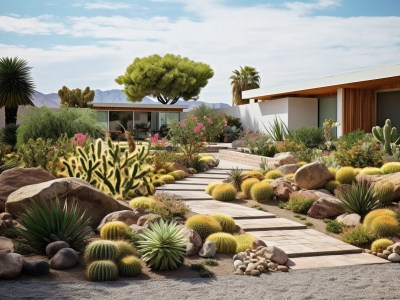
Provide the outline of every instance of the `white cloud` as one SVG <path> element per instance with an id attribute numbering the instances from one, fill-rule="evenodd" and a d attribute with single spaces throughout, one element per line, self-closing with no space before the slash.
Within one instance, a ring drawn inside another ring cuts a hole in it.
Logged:
<path id="1" fill-rule="evenodd" d="M 0 16 L 0 31 L 11 32 L 23 35 L 31 35 L 35 34 L 46 35 L 55 33 L 60 34 L 65 33 L 65 26 L 61 23 L 54 21 L 52 17 L 47 15 L 43 15 L 35 17 L 28 17 L 24 18 L 17 15 L 13 15 L 11 16 Z"/>
<path id="2" fill-rule="evenodd" d="M 306 2 L 288 2 L 284 3 L 284 6 L 300 14 L 305 14 L 313 12 L 319 10 L 323 10 L 340 6 L 341 2 L 341 0 L 319 0 L 317 1 L 304 3 Z"/>
<path id="3" fill-rule="evenodd" d="M 400 62 L 400 17 L 336 17 L 318 16 L 307 14 L 312 10 L 328 8 L 338 4 L 338 1 L 327 0 L 304 4 L 307 8 L 258 6 L 238 7 L 229 6 L 227 1 L 208 0 L 203 2 L 183 0 L 177 0 L 185 5 L 185 9 L 200 16 L 200 20 L 195 21 L 183 18 L 173 20 L 162 16 L 150 18 L 129 18 L 121 16 L 71 17 L 57 23 L 53 19 L 37 18 L 16 18 L 8 23 L 22 23 L 11 28 L 6 26 L 0 16 L 0 30 L 12 30 L 24 34 L 31 34 L 27 28 L 36 27 L 35 34 L 57 33 L 73 37 L 84 38 L 86 46 L 56 46 L 49 49 L 45 49 L 16 46 L 3 40 L 0 49 L 1 55 L 16 55 L 28 59 L 34 67 L 35 80 L 40 91 L 46 92 L 55 91 L 64 84 L 74 86 L 84 86 L 89 85 L 93 88 L 107 89 L 120 87 L 113 81 L 115 77 L 124 73 L 126 67 L 135 58 L 155 53 L 164 54 L 169 52 L 178 54 L 210 64 L 216 73 L 200 96 L 202 100 L 214 102 L 230 102 L 231 97 L 230 93 L 229 78 L 232 70 L 244 65 L 254 66 L 260 71 L 262 87 L 290 81 L 299 80 L 372 66 L 396 62 Z"/>
<path id="4" fill-rule="evenodd" d="M 80 7 L 91 10 L 97 9 L 106 10 L 115 10 L 131 8 L 131 5 L 127 3 L 120 2 L 116 2 L 96 1 L 81 1 L 83 2 L 78 2 L 73 4 L 73 6 Z"/>

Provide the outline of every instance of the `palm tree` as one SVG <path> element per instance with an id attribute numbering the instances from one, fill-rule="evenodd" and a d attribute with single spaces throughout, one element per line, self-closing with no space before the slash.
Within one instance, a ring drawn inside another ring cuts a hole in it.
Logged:
<path id="1" fill-rule="evenodd" d="M 250 89 L 258 88 L 260 85 L 260 79 L 259 72 L 254 68 L 249 66 L 240 67 L 240 70 L 234 70 L 232 76 L 230 77 L 232 89 L 232 94 L 233 98 L 232 101 L 234 105 L 239 105 L 244 103 L 242 99 L 242 91 Z"/>
<path id="2" fill-rule="evenodd" d="M 29 67 L 27 61 L 16 57 L 12 58 L 4 57 L 0 59 L 0 108 L 5 107 L 5 124 L 16 123 L 17 118 L 18 106 L 23 105 L 29 105 L 33 106 L 34 83 L 30 73 L 31 67 Z"/>

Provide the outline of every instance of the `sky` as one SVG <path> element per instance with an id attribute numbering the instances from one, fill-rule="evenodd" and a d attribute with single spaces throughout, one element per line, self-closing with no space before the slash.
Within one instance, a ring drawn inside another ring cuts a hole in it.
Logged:
<path id="1" fill-rule="evenodd" d="M 89 86 L 93 89 L 123 89 L 113 79 L 125 73 L 126 68 L 135 58 L 156 54 L 174 53 L 209 64 L 214 69 L 214 76 L 200 94 L 200 100 L 208 102 L 220 102 L 231 103 L 231 90 L 229 78 L 234 70 L 246 65 L 255 67 L 260 73 L 262 87 L 271 86 L 387 64 L 400 63 L 400 0 L 283 0 L 147 0 L 132 1 L 124 0 L 0 0 L 0 57 L 17 56 L 27 60 L 32 68 L 32 74 L 38 91 L 45 93 L 57 92 L 63 85 L 73 88 Z"/>

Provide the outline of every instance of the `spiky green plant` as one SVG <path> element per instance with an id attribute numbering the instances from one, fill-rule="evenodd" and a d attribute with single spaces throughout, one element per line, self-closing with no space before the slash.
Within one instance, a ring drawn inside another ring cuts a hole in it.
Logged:
<path id="1" fill-rule="evenodd" d="M 396 218 L 396 214 L 393 210 L 385 208 L 380 208 L 382 209 L 377 209 L 373 210 L 366 215 L 363 221 L 363 225 L 366 230 L 370 230 L 371 225 L 374 219 L 382 216 L 388 218 Z"/>
<path id="2" fill-rule="evenodd" d="M 118 248 L 115 242 L 106 240 L 96 240 L 87 245 L 84 255 L 86 261 L 88 262 L 98 260 L 115 260 L 118 256 Z"/>
<path id="3" fill-rule="evenodd" d="M 119 272 L 120 275 L 126 277 L 133 277 L 137 276 L 141 273 L 142 267 L 140 259 L 135 256 L 131 255 L 130 256 L 126 256 L 121 259 L 117 264 Z"/>
<path id="4" fill-rule="evenodd" d="M 198 271 L 200 276 L 200 277 L 205 278 L 210 278 L 215 276 L 214 272 L 213 272 L 202 264 L 191 264 L 190 268 L 195 271 Z"/>
<path id="5" fill-rule="evenodd" d="M 379 201 L 374 196 L 373 188 L 370 187 L 363 183 L 359 184 L 354 183 L 350 186 L 339 190 L 337 195 L 341 202 L 345 210 L 350 213 L 356 213 L 363 217 L 369 212 L 379 207 L 380 205 Z"/>
<path id="6" fill-rule="evenodd" d="M 141 197 L 137 197 L 133 199 L 129 202 L 129 205 L 135 208 L 150 209 L 156 204 L 156 200 L 152 197 L 142 196 Z"/>
<path id="7" fill-rule="evenodd" d="M 87 269 L 87 276 L 90 281 L 102 282 L 105 281 L 113 281 L 117 279 L 118 275 L 118 270 L 117 266 L 113 261 L 109 260 L 98 260 L 100 261 L 95 261 L 90 264 Z"/>
<path id="8" fill-rule="evenodd" d="M 212 182 L 210 183 L 209 183 L 205 189 L 205 192 L 210 195 L 212 195 L 212 193 L 214 189 L 217 185 L 224 183 L 222 182 Z"/>
<path id="9" fill-rule="evenodd" d="M 202 215 L 198 214 L 200 215 L 195 215 L 186 220 L 185 226 L 192 229 L 198 233 L 203 240 L 205 240 L 210 234 L 222 231 L 222 228 L 220 224 L 213 218 L 209 216 L 205 215 Z"/>
<path id="10" fill-rule="evenodd" d="M 253 185 L 252 186 L 250 191 L 251 199 L 252 199 L 258 202 L 263 203 L 268 201 L 272 199 L 273 194 L 273 190 L 272 186 L 268 183 L 264 181 L 260 181 L 262 182 L 258 182 Z"/>
<path id="11" fill-rule="evenodd" d="M 242 252 L 249 248 L 252 248 L 252 244 L 255 239 L 256 241 L 256 237 L 248 233 L 244 233 L 240 234 L 237 234 L 233 235 L 237 243 L 237 247 L 236 252 Z"/>
<path id="12" fill-rule="evenodd" d="M 283 141 L 288 137 L 289 133 L 289 131 L 287 125 L 277 116 L 275 116 L 273 123 L 269 123 L 269 127 L 267 127 L 263 124 L 264 127 L 267 132 L 275 142 L 282 141 Z"/>
<path id="13" fill-rule="evenodd" d="M 396 236 L 400 231 L 400 227 L 399 223 L 396 218 L 392 217 L 382 216 L 378 217 L 376 217 L 372 222 L 370 227 L 370 231 L 373 236 L 377 238 L 386 238 L 384 237 L 390 238 Z"/>
<path id="14" fill-rule="evenodd" d="M 140 235 L 140 239 L 138 242 L 139 246 L 138 247 L 142 255 L 142 260 L 148 264 L 153 270 L 173 270 L 180 266 L 183 262 L 183 258 L 186 252 L 186 242 L 183 236 L 181 228 L 175 223 L 169 223 L 162 220 L 160 222 L 151 222 L 148 228 L 144 228 L 142 233 Z"/>
<path id="15" fill-rule="evenodd" d="M 243 170 L 236 167 L 237 168 L 233 168 L 227 173 L 228 175 L 227 182 L 231 183 L 236 189 L 238 191 L 240 191 L 240 187 L 245 177 L 243 173 Z"/>
<path id="16" fill-rule="evenodd" d="M 220 232 L 209 235 L 206 240 L 207 241 L 212 241 L 216 243 L 217 251 L 217 253 L 231 254 L 236 253 L 237 245 L 237 243 L 235 239 L 231 234 L 223 232 Z"/>
<path id="17" fill-rule="evenodd" d="M 342 167 L 336 171 L 335 178 L 338 181 L 342 184 L 352 184 L 355 180 L 356 175 L 355 174 L 354 169 L 351 167 Z"/>
<path id="18" fill-rule="evenodd" d="M 216 200 L 225 202 L 234 201 L 236 198 L 237 191 L 233 185 L 229 183 L 223 183 L 219 185 L 218 185 L 213 189 L 212 196 L 213 199 Z"/>
<path id="19" fill-rule="evenodd" d="M 77 203 L 68 203 L 67 199 L 62 206 L 60 199 L 54 199 L 50 202 L 40 201 L 35 202 L 23 213 L 19 216 L 18 221 L 22 226 L 16 229 L 18 234 L 23 240 L 27 244 L 34 249 L 43 253 L 47 245 L 52 242 L 60 240 L 65 241 L 73 248 L 77 250 L 81 249 L 91 234 L 91 228 L 89 227 L 90 217 L 86 217 L 85 213 L 81 213 L 78 208 Z"/>
<path id="20" fill-rule="evenodd" d="M 102 239 L 111 240 L 122 240 L 126 238 L 128 234 L 129 228 L 124 222 L 120 221 L 111 221 L 113 222 L 109 222 L 104 225 L 103 226 L 100 231 L 100 235 Z"/>
<path id="21" fill-rule="evenodd" d="M 140 257 L 140 254 L 134 245 L 128 241 L 120 240 L 121 241 L 116 241 L 115 244 L 117 247 L 118 256 L 117 259 L 120 259 L 127 256 L 132 256 Z"/>
<path id="22" fill-rule="evenodd" d="M 241 190 L 246 198 L 250 198 L 250 192 L 251 188 L 254 184 L 260 182 L 258 181 L 261 181 L 256 178 L 248 178 L 243 181 L 241 185 Z"/>
<path id="23" fill-rule="evenodd" d="M 398 172 L 400 172 L 400 162 L 387 162 L 389 163 L 385 163 L 381 168 L 381 169 L 384 174 L 390 174 Z"/>
<path id="24" fill-rule="evenodd" d="M 389 246 L 393 245 L 393 242 L 391 240 L 386 238 L 381 238 L 383 239 L 378 239 L 373 242 L 371 246 L 371 251 L 374 252 L 378 253 L 379 252 L 383 252 L 383 250 L 386 250 Z"/>
<path id="25" fill-rule="evenodd" d="M 232 233 L 235 231 L 236 225 L 235 221 L 233 218 L 228 215 L 223 213 L 218 213 L 220 214 L 215 214 L 211 215 L 211 217 L 218 221 L 219 224 L 221 225 L 222 229 L 223 232 Z"/>
<path id="26" fill-rule="evenodd" d="M 394 190 L 395 192 L 395 187 L 393 183 L 388 181 L 383 181 L 375 184 L 373 188 L 374 192 L 374 195 L 379 201 L 382 205 L 390 204 L 394 198 L 395 197 Z"/>
<path id="27" fill-rule="evenodd" d="M 268 171 L 265 175 L 265 179 L 275 179 L 283 177 L 282 171 L 281 173 L 279 170 L 272 170 Z"/>

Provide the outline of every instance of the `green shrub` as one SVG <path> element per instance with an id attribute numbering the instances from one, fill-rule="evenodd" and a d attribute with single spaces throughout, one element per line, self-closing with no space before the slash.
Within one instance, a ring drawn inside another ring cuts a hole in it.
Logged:
<path id="1" fill-rule="evenodd" d="M 236 198 L 236 194 L 237 192 L 233 185 L 229 183 L 224 183 L 217 185 L 213 190 L 212 194 L 212 198 L 215 200 L 226 202 L 234 201 Z"/>
<path id="2" fill-rule="evenodd" d="M 178 218 L 184 218 L 186 214 L 190 211 L 189 207 L 185 203 L 185 202 L 178 198 L 174 196 L 171 197 L 166 194 L 162 193 L 155 196 L 156 201 L 154 206 L 151 209 L 153 213 L 160 215 L 163 219 L 168 220 L 172 220 Z"/>
<path id="3" fill-rule="evenodd" d="M 90 281 L 102 282 L 105 281 L 113 281 L 117 279 L 118 275 L 118 270 L 117 266 L 113 261 L 109 260 L 98 260 L 100 261 L 95 261 L 90 264 L 87 270 L 87 276 Z"/>
<path id="4" fill-rule="evenodd" d="M 45 140 L 50 139 L 54 142 L 65 133 L 70 139 L 77 133 L 87 133 L 92 137 L 99 137 L 104 129 L 97 121 L 96 112 L 89 109 L 84 109 L 68 108 L 64 107 L 56 110 L 52 110 L 43 106 L 42 108 L 35 108 L 34 113 L 24 116 L 21 124 L 17 130 L 17 145 L 18 147 L 27 142 L 32 138 L 34 140 L 41 138 Z"/>
<path id="5" fill-rule="evenodd" d="M 49 202 L 35 202 L 20 215 L 18 220 L 22 227 L 17 228 L 17 234 L 22 238 L 24 242 L 39 252 L 43 252 L 49 243 L 60 240 L 65 241 L 73 248 L 77 251 L 81 249 L 91 233 L 89 225 L 90 219 L 85 213 L 81 214 L 76 203 L 72 204 L 65 201 L 63 206 L 57 198 Z"/>
<path id="6" fill-rule="evenodd" d="M 326 223 L 326 231 L 338 234 L 342 232 L 344 227 L 346 225 L 341 222 L 334 220 L 330 220 L 330 221 Z"/>
<path id="7" fill-rule="evenodd" d="M 217 214 L 214 214 L 210 216 L 215 219 L 221 226 L 223 232 L 232 233 L 234 232 L 236 228 L 236 224 L 234 219 L 228 215 L 221 213 Z"/>
<path id="8" fill-rule="evenodd" d="M 339 142 L 333 154 L 338 165 L 347 166 L 357 167 L 361 168 L 370 166 L 373 167 L 380 167 L 383 162 L 383 156 L 385 155 L 381 148 L 379 143 L 360 140 L 352 144 L 348 144 L 344 142 Z"/>
<path id="9" fill-rule="evenodd" d="M 366 215 L 363 221 L 363 225 L 366 230 L 370 230 L 372 228 L 370 228 L 372 223 L 375 218 L 383 216 L 389 218 L 394 218 L 396 217 L 396 213 L 392 210 L 391 209 L 381 208 L 382 209 L 377 209 L 373 210 Z"/>
<path id="10" fill-rule="evenodd" d="M 313 204 L 317 199 L 315 198 L 306 197 L 300 194 L 296 193 L 292 193 L 287 204 L 286 208 L 291 210 L 296 213 L 305 214 L 306 214 Z"/>
<path id="11" fill-rule="evenodd" d="M 200 276 L 200 277 L 205 278 L 211 278 L 215 276 L 215 274 L 210 270 L 202 264 L 191 264 L 190 268 L 195 271 L 198 271 Z"/>
<path id="12" fill-rule="evenodd" d="M 97 260 L 113 260 L 117 259 L 118 255 L 118 247 L 116 243 L 112 241 L 104 240 L 96 240 L 87 245 L 86 249 L 84 254 L 86 262 L 89 262 Z"/>
<path id="13" fill-rule="evenodd" d="M 261 181 L 262 182 L 258 182 L 253 185 L 252 186 L 250 191 L 251 197 L 251 199 L 255 200 L 255 201 L 263 203 L 268 201 L 272 199 L 273 193 L 273 189 L 271 185 L 269 183 Z"/>
<path id="14" fill-rule="evenodd" d="M 381 216 L 374 218 L 374 219 L 371 224 L 370 229 L 372 236 L 377 237 L 375 238 L 393 237 L 397 235 L 400 231 L 400 226 L 398 220 L 393 217 Z"/>
<path id="15" fill-rule="evenodd" d="M 371 242 L 372 238 L 369 234 L 365 229 L 364 227 L 360 226 L 356 226 L 356 227 L 345 230 L 342 236 L 342 240 L 347 243 L 351 244 L 358 247 L 362 247 L 366 245 Z"/>
<path id="16" fill-rule="evenodd" d="M 268 171 L 265 175 L 265 179 L 275 179 L 283 177 L 283 176 L 282 172 L 281 172 L 277 170 L 272 170 Z"/>
<path id="17" fill-rule="evenodd" d="M 137 276 L 141 273 L 142 267 L 140 260 L 140 259 L 135 256 L 130 255 L 132 256 L 127 256 L 122 258 L 117 264 L 119 272 L 120 275 L 126 277 L 133 277 Z"/>
<path id="18" fill-rule="evenodd" d="M 379 202 L 383 205 L 390 204 L 393 200 L 395 196 L 394 191 L 395 193 L 395 187 L 393 183 L 388 181 L 384 182 L 379 182 L 375 184 L 373 188 L 374 190 L 374 194 L 375 198 L 379 200 Z"/>
<path id="19" fill-rule="evenodd" d="M 336 171 L 335 179 L 341 183 L 342 184 L 352 184 L 355 180 L 356 176 L 353 168 L 351 167 L 342 167 Z"/>
<path id="20" fill-rule="evenodd" d="M 344 143 L 348 146 L 347 147 L 351 148 L 351 146 L 361 140 L 363 140 L 366 138 L 366 134 L 363 130 L 357 129 L 357 130 L 349 132 L 343 135 L 339 138 L 339 142 Z"/>
<path id="21" fill-rule="evenodd" d="M 254 184 L 259 182 L 260 181 L 256 178 L 248 178 L 243 181 L 241 185 L 241 190 L 246 198 L 250 198 L 251 197 L 250 192 L 251 188 Z"/>
<path id="22" fill-rule="evenodd" d="M 222 227 L 220 225 L 218 221 L 211 217 L 206 215 L 195 215 L 191 217 L 186 221 L 185 226 L 192 229 L 198 233 L 203 240 L 205 240 L 210 234 L 222 231 Z"/>
<path id="23" fill-rule="evenodd" d="M 236 252 L 244 252 L 246 249 L 251 248 L 252 248 L 252 244 L 255 239 L 256 241 L 256 237 L 248 233 L 243 233 L 239 234 L 234 234 L 233 236 L 235 239 L 237 243 L 237 247 Z"/>
<path id="24" fill-rule="evenodd" d="M 217 266 L 219 265 L 218 261 L 214 259 L 209 259 L 210 258 L 206 259 L 203 259 L 201 263 L 202 264 L 208 266 Z"/>
<path id="25" fill-rule="evenodd" d="M 369 212 L 379 207 L 380 205 L 379 201 L 374 197 L 373 189 L 365 184 L 352 184 L 351 186 L 347 186 L 342 188 L 338 190 L 337 195 L 346 211 L 350 213 L 356 213 L 363 217 Z"/>
<path id="26" fill-rule="evenodd" d="M 103 225 L 100 231 L 100 235 L 102 239 L 111 240 L 121 240 L 125 239 L 129 230 L 129 228 L 124 222 L 120 221 L 113 221 L 107 223 Z"/>
<path id="27" fill-rule="evenodd" d="M 152 197 L 140 196 L 142 197 L 137 197 L 133 199 L 129 202 L 129 205 L 135 208 L 149 209 L 153 208 L 156 203 L 156 200 Z"/>
<path id="28" fill-rule="evenodd" d="M 142 255 L 142 260 L 148 264 L 153 270 L 173 270 L 180 266 L 183 262 L 184 256 L 186 252 L 186 242 L 183 236 L 181 228 L 175 223 L 169 223 L 162 220 L 159 222 L 154 222 L 150 223 L 149 228 L 144 228 L 142 233 L 140 235 L 140 239 L 138 242 L 140 251 Z"/>
<path id="29" fill-rule="evenodd" d="M 393 245 L 393 242 L 391 240 L 384 238 L 382 238 L 374 241 L 371 246 L 371 251 L 374 252 L 379 253 L 377 252 L 382 252 L 388 248 L 386 247 L 390 247 L 389 246 Z"/>
<path id="30" fill-rule="evenodd" d="M 212 195 L 212 193 L 214 189 L 217 185 L 224 183 L 222 182 L 211 182 L 210 185 L 209 183 L 205 189 L 205 192 L 210 195 Z"/>
<path id="31" fill-rule="evenodd" d="M 322 128 L 314 127 L 302 127 L 300 128 L 295 130 L 291 130 L 288 139 L 295 141 L 304 145 L 308 148 L 319 148 L 323 146 L 325 142 L 324 132 Z"/>
<path id="32" fill-rule="evenodd" d="M 276 148 L 274 142 L 268 135 L 261 133 L 257 133 L 251 132 L 253 133 L 246 133 L 242 138 L 244 146 L 248 148 L 248 152 L 252 154 L 257 155 L 269 157 L 273 157 L 276 153 Z"/>
<path id="33" fill-rule="evenodd" d="M 384 174 L 390 174 L 398 172 L 400 172 L 400 162 L 387 162 L 389 163 L 385 163 L 381 168 L 381 169 Z"/>
<path id="34" fill-rule="evenodd" d="M 207 241 L 212 241 L 216 243 L 217 251 L 217 253 L 231 254 L 236 253 L 237 245 L 237 243 L 235 239 L 231 234 L 223 232 L 217 232 L 219 233 L 214 233 L 208 236 L 206 240 Z"/>
<path id="35" fill-rule="evenodd" d="M 331 180 L 327 182 L 325 186 L 325 189 L 332 193 L 339 187 L 341 183 L 337 180 Z"/>

